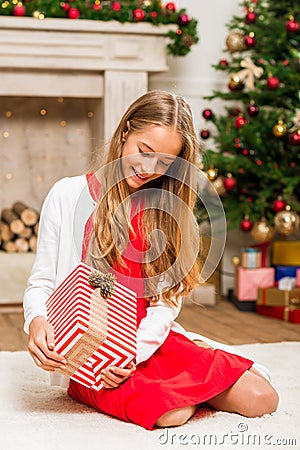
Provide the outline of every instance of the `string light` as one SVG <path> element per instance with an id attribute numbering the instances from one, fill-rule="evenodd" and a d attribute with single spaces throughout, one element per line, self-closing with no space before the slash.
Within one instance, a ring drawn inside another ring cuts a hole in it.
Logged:
<path id="1" fill-rule="evenodd" d="M 5 131 L 3 133 L 3 137 L 6 138 L 10 137 L 9 136 L 9 132 Z"/>
<path id="2" fill-rule="evenodd" d="M 46 116 L 47 114 L 47 110 L 43 108 L 43 109 L 40 110 L 40 115 L 42 116 Z"/>
<path id="3" fill-rule="evenodd" d="M 90 110 L 87 114 L 88 118 L 92 118 L 94 115 L 95 114 L 91 111 Z"/>
<path id="4" fill-rule="evenodd" d="M 8 119 L 9 118 L 12 116 L 12 112 L 10 111 L 6 111 L 5 115 Z"/>
<path id="5" fill-rule="evenodd" d="M 5 176 L 5 177 L 7 180 L 11 180 L 13 176 L 12 173 L 7 173 Z"/>
<path id="6" fill-rule="evenodd" d="M 60 126 L 62 127 L 66 127 L 67 123 L 65 120 L 63 120 L 60 122 Z"/>

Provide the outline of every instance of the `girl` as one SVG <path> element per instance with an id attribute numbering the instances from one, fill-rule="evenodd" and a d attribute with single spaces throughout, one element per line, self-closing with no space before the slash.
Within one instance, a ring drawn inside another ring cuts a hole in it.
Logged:
<path id="1" fill-rule="evenodd" d="M 198 335 L 190 335 L 174 321 L 179 313 L 181 300 L 199 281 L 199 273 L 193 253 L 187 246 L 181 251 L 181 241 L 186 235 L 192 246 L 196 232 L 189 219 L 195 203 L 193 172 L 198 157 L 198 146 L 190 108 L 184 99 L 164 91 L 153 91 L 145 94 L 130 105 L 121 120 L 111 140 L 107 164 L 96 173 L 60 180 L 50 191 L 43 205 L 36 258 L 24 297 L 25 331 L 29 333 L 29 352 L 38 366 L 51 372 L 60 370 L 67 361 L 55 352 L 53 330 L 47 322 L 45 303 L 48 297 L 78 263 L 77 252 L 86 263 L 101 269 L 113 271 L 120 282 L 125 283 L 138 294 L 138 307 L 137 354 L 135 362 L 124 368 L 110 367 L 102 372 L 103 389 L 96 391 L 71 380 L 68 385 L 68 392 L 73 398 L 98 410 L 149 429 L 184 424 L 195 412 L 198 404 L 205 402 L 219 410 L 238 413 L 251 418 L 276 411 L 279 397 L 268 380 L 253 365 L 253 361 L 236 354 L 232 349 Z M 154 240 L 151 232 L 158 229 Z"/>

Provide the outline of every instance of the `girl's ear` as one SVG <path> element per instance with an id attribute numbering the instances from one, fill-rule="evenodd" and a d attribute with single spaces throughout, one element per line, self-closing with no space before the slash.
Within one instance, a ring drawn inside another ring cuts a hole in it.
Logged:
<path id="1" fill-rule="evenodd" d="M 126 129 L 123 131 L 122 136 L 122 142 L 125 142 L 127 138 L 128 134 L 130 130 L 130 123 L 128 120 L 126 124 Z"/>

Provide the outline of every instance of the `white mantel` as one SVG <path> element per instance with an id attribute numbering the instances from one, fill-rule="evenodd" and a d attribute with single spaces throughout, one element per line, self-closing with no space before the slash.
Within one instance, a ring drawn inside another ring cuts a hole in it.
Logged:
<path id="1" fill-rule="evenodd" d="M 167 32 L 176 26 L 155 26 L 148 23 L 121 23 L 113 21 L 106 22 L 90 20 L 50 19 L 41 20 L 27 17 L 13 17 L 1 16 L 0 21 L 0 96 L 102 98 L 103 102 L 101 132 L 100 136 L 106 141 L 118 120 L 130 102 L 148 89 L 148 73 L 168 71 L 166 54 Z"/>

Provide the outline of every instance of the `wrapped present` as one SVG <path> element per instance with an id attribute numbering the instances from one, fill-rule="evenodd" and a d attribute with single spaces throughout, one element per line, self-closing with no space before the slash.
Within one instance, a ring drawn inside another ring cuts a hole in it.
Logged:
<path id="1" fill-rule="evenodd" d="M 300 308 L 290 305 L 292 306 L 274 306 L 256 305 L 256 312 L 263 315 L 295 323 L 300 323 Z"/>
<path id="2" fill-rule="evenodd" d="M 271 244 L 269 240 L 268 242 L 260 243 L 253 244 L 251 247 L 254 248 L 258 248 L 261 252 L 261 267 L 263 267 L 270 266 L 271 262 L 270 253 L 270 248 Z"/>
<path id="3" fill-rule="evenodd" d="M 292 290 L 296 285 L 296 278 L 290 277 L 283 277 L 285 278 L 281 278 L 278 283 L 278 289 L 283 290 Z M 275 284 L 276 286 L 276 283 Z"/>
<path id="4" fill-rule="evenodd" d="M 101 390 L 101 371 L 109 365 L 124 367 L 136 357 L 136 332 L 137 328 L 136 315 L 137 301 L 135 293 L 116 281 L 111 273 L 105 275 L 95 271 L 84 263 L 80 263 L 52 294 L 46 302 L 48 321 L 54 327 L 55 339 L 55 350 L 60 354 L 64 355 L 67 360 L 66 366 L 61 372 L 80 383 L 96 390 Z"/>
<path id="5" fill-rule="evenodd" d="M 272 249 L 272 264 L 282 266 L 300 266 L 300 241 L 293 241 L 281 240 L 283 241 L 278 240 L 273 242 Z"/>
<path id="6" fill-rule="evenodd" d="M 245 268 L 260 268 L 261 266 L 261 256 L 262 256 L 261 252 L 259 248 L 242 248 L 241 251 L 241 266 Z"/>
<path id="7" fill-rule="evenodd" d="M 275 270 L 273 267 L 269 267 L 253 269 L 249 269 L 238 266 L 237 269 L 235 283 L 235 288 L 234 293 L 239 301 L 255 301 L 257 298 L 257 289 L 261 287 L 270 287 L 274 286 L 275 276 Z"/>
<path id="8" fill-rule="evenodd" d="M 258 288 L 257 293 L 257 298 L 256 305 L 273 306 L 287 306 L 291 305 L 300 307 L 300 288 L 289 290 L 281 290 L 275 287 L 271 287 L 267 288 Z"/>
<path id="9" fill-rule="evenodd" d="M 294 266 L 280 266 L 280 265 L 275 267 L 275 280 L 276 282 L 285 277 L 290 277 L 295 278 L 297 270 L 300 267 Z"/>
<path id="10" fill-rule="evenodd" d="M 296 274 L 296 287 L 300 287 L 300 269 L 297 269 Z"/>

